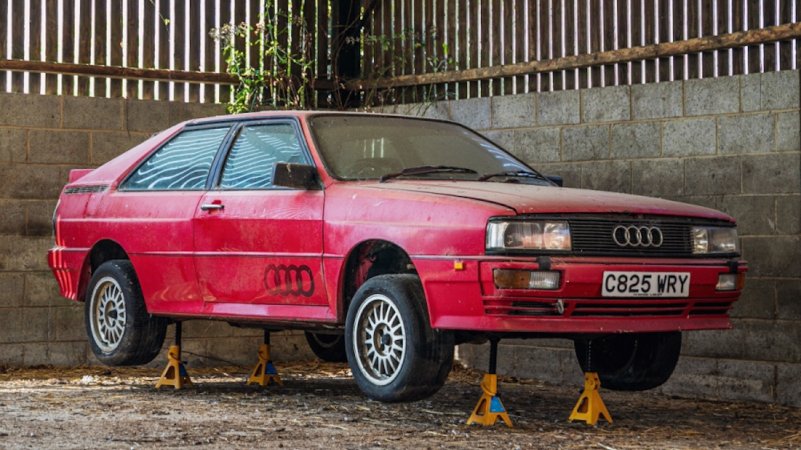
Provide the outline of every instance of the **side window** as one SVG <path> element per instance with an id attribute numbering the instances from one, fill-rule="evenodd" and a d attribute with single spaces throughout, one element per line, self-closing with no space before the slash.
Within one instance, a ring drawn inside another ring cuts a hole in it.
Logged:
<path id="1" fill-rule="evenodd" d="M 204 188 L 214 157 L 230 128 L 229 127 L 208 129 L 184 131 L 158 150 L 130 176 L 123 187 L 132 190 L 195 190 Z"/>
<path id="2" fill-rule="evenodd" d="M 227 189 L 262 189 L 272 187 L 273 176 L 275 163 L 307 163 L 294 128 L 290 123 L 245 126 L 240 133 L 225 163 L 220 183 L 220 188 Z"/>

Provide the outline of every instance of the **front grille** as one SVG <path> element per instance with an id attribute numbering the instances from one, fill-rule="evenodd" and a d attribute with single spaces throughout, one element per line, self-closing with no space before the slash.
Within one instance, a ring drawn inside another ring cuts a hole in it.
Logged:
<path id="1" fill-rule="evenodd" d="M 613 219 L 588 219 L 572 218 L 568 220 L 570 227 L 573 251 L 577 255 L 651 256 L 672 257 L 692 256 L 690 223 L 682 221 L 673 221 L 662 219 L 633 219 L 629 218 Z M 628 226 L 632 225 L 637 226 L 658 227 L 663 235 L 662 245 L 658 247 L 621 247 L 613 240 L 613 230 L 619 225 Z"/>
<path id="2" fill-rule="evenodd" d="M 679 317 L 710 316 L 727 315 L 734 301 L 730 300 L 652 299 L 594 299 L 564 300 L 561 314 L 557 305 L 557 301 L 548 299 L 526 299 L 502 300 L 495 298 L 486 298 L 484 302 L 486 315 L 545 317 Z"/>

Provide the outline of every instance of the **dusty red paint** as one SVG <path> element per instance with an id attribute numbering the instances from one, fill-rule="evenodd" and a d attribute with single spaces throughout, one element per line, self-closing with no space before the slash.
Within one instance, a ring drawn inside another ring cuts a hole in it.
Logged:
<path id="1" fill-rule="evenodd" d="M 486 256 L 484 249 L 487 220 L 492 217 L 537 213 L 620 213 L 675 216 L 734 221 L 731 217 L 711 209 L 658 199 L 604 192 L 487 182 L 395 180 L 386 183 L 337 181 L 325 171 L 306 122 L 310 113 L 278 113 L 236 116 L 238 120 L 253 117 L 297 117 L 323 183 L 324 190 L 149 192 L 121 192 L 116 187 L 138 163 L 190 122 L 176 125 L 93 171 L 74 171 L 67 187 L 108 185 L 104 191 L 61 195 L 56 222 L 56 245 L 49 253 L 49 262 L 65 298 L 83 300 L 89 269 L 89 253 L 100 241 L 112 241 L 124 249 L 136 270 L 149 311 L 157 315 L 261 322 L 286 326 L 312 326 L 343 324 L 343 282 L 364 280 L 371 263 L 363 256 L 352 278 L 344 272 L 347 259 L 360 243 L 372 240 L 388 241 L 401 248 L 410 258 L 424 286 L 432 327 L 458 330 L 568 333 L 689 330 L 730 327 L 728 314 L 692 315 L 688 311 L 699 304 L 731 303 L 741 292 L 715 292 L 717 275 L 731 270 L 724 259 L 680 259 L 551 257 L 551 268 L 563 272 L 562 288 L 556 291 L 505 291 L 496 289 L 491 279 L 493 268 L 539 268 L 537 257 Z M 655 272 L 691 272 L 690 297 L 679 301 L 657 300 L 686 313 L 671 317 L 611 315 L 589 317 L 578 315 L 579 310 L 601 304 L 612 307 L 656 302 L 652 299 L 601 299 L 600 287 L 603 270 L 645 270 Z M 566 313 L 556 316 L 534 317 L 504 314 L 514 302 L 533 301 L 545 304 L 562 300 Z M 300 294 L 281 292 L 273 277 L 280 268 L 309 268 Z M 225 203 L 224 211 L 201 211 L 200 203 Z M 464 270 L 454 270 L 456 260 L 464 262 Z M 222 118 L 209 118 L 190 123 L 202 123 Z M 740 260 L 738 271 L 746 271 L 746 265 Z"/>

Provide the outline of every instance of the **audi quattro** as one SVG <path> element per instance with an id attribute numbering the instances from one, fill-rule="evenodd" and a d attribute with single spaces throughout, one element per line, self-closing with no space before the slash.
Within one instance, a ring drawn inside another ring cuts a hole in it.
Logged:
<path id="1" fill-rule="evenodd" d="M 449 373 L 456 344 L 504 337 L 572 339 L 580 366 L 598 372 L 605 387 L 624 390 L 650 389 L 665 382 L 676 367 L 683 331 L 730 328 L 729 311 L 740 295 L 747 266 L 740 258 L 734 218 L 711 209 L 655 198 L 561 187 L 557 177 L 546 177 L 486 138 L 456 123 L 390 115 L 310 112 L 266 112 L 192 120 L 175 125 L 98 168 L 72 171 L 54 214 L 55 245 L 49 252 L 49 263 L 65 298 L 85 303 L 86 330 L 92 350 L 101 362 L 112 365 L 145 364 L 158 354 L 169 322 L 191 319 L 221 320 L 239 326 L 305 330 L 313 351 L 326 360 L 347 360 L 360 389 L 374 400 L 399 401 L 423 398 L 439 390 Z"/>

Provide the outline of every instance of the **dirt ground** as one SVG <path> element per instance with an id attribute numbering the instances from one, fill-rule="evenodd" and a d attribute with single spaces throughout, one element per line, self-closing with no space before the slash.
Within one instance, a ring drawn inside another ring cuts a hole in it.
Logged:
<path id="1" fill-rule="evenodd" d="M 617 449 L 646 448 L 801 448 L 801 410 L 770 405 L 686 400 L 657 394 L 604 392 L 604 398 L 615 422 L 592 427 L 566 420 L 578 396 L 578 386 L 556 387 L 524 380 L 502 379 L 503 399 L 516 428 L 468 426 L 464 424 L 480 394 L 480 373 L 456 369 L 443 389 L 429 400 L 404 404 L 384 404 L 364 399 L 349 376 L 349 370 L 342 364 L 307 363 L 279 367 L 286 385 L 262 390 L 244 386 L 244 368 L 190 370 L 196 386 L 182 391 L 153 389 L 159 371 L 152 369 L 68 369 L 0 370 L 0 448 L 249 448 L 537 448 L 570 449 L 574 448 Z"/>

